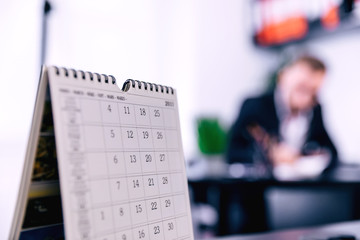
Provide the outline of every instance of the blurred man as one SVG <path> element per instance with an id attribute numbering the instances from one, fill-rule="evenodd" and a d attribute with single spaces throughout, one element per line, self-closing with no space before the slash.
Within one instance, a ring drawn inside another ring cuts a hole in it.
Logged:
<path id="1" fill-rule="evenodd" d="M 302 158 L 312 156 L 325 156 L 330 160 L 328 166 L 334 166 L 337 160 L 337 151 L 328 134 L 323 123 L 321 107 L 317 100 L 317 95 L 323 83 L 326 72 L 326 68 L 323 62 L 316 58 L 311 56 L 302 56 L 291 62 L 280 71 L 277 76 L 277 85 L 274 91 L 255 98 L 248 99 L 244 102 L 239 115 L 231 130 L 228 152 L 228 159 L 230 163 L 240 162 L 245 163 L 261 162 L 270 166 L 270 168 L 284 164 L 293 164 Z"/>

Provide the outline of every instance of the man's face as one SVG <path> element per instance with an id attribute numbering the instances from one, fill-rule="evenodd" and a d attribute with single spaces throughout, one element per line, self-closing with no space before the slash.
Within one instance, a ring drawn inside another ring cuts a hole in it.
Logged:
<path id="1" fill-rule="evenodd" d="M 325 72 L 320 70 L 314 70 L 306 63 L 302 62 L 298 62 L 284 69 L 282 73 L 279 76 L 279 86 L 286 102 L 290 109 L 294 111 L 302 111 L 310 109 L 313 107 L 316 100 L 316 96 L 324 80 Z"/>

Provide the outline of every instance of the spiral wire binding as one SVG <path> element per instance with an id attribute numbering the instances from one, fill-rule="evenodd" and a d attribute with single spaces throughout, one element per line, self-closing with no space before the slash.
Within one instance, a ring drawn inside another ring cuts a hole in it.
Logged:
<path id="1" fill-rule="evenodd" d="M 54 66 L 56 74 L 56 75 L 60 76 L 62 71 L 66 77 L 70 77 L 68 76 L 72 75 L 72 77 L 76 79 L 80 78 L 84 80 L 87 80 L 86 75 L 88 75 L 91 82 L 92 81 L 97 81 L 100 83 L 102 82 L 102 78 L 104 79 L 104 83 L 108 84 L 110 79 L 111 79 L 111 83 L 115 85 L 116 84 L 116 80 L 114 76 L 110 75 L 95 73 L 87 71 L 78 70 L 62 67 L 61 68 Z M 147 90 L 164 93 L 169 94 L 174 94 L 174 89 L 171 87 L 161 85 L 142 81 L 130 79 L 127 79 L 123 85 L 122 90 L 126 92 L 131 88 L 129 87 L 141 89 L 143 88 Z"/>
<path id="2" fill-rule="evenodd" d="M 61 68 L 54 66 L 56 74 L 57 75 L 59 76 L 63 70 L 65 77 L 69 77 L 70 74 L 72 74 L 72 77 L 76 79 L 81 78 L 84 80 L 86 80 L 86 73 L 89 77 L 90 81 L 92 81 L 97 80 L 100 84 L 102 81 L 102 77 L 103 75 L 104 81 L 107 85 L 109 83 L 109 79 L 111 79 L 111 83 L 115 85 L 116 84 L 116 80 L 114 76 L 110 75 L 95 73 L 89 72 L 85 72 L 81 70 L 69 69 L 70 68 L 61 67 Z"/>
<path id="3" fill-rule="evenodd" d="M 125 82 L 123 85 L 122 90 L 126 92 L 127 91 L 131 88 L 129 87 L 141 89 L 143 88 L 146 90 L 154 91 L 169 94 L 174 94 L 174 89 L 171 87 L 161 85 L 137 80 L 129 79 L 125 81 Z"/>

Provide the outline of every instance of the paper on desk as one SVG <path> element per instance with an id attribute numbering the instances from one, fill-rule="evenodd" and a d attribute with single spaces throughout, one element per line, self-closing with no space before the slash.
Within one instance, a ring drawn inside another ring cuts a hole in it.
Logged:
<path id="1" fill-rule="evenodd" d="M 307 156 L 301 157 L 296 163 L 292 164 L 282 164 L 278 166 L 274 167 L 273 172 L 274 177 L 279 180 L 295 180 L 310 179 L 318 177 L 325 169 L 328 165 L 330 161 L 330 157 L 329 154 L 316 154 L 318 155 Z"/>

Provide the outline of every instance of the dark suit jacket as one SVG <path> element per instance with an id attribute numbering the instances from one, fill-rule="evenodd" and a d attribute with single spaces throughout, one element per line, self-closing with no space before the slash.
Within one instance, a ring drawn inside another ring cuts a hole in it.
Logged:
<path id="1" fill-rule="evenodd" d="M 274 97 L 274 92 L 259 97 L 247 99 L 243 104 L 239 115 L 230 132 L 227 156 L 229 163 L 240 162 L 244 163 L 247 162 L 253 162 L 255 156 L 263 155 L 265 161 L 269 161 L 263 153 L 259 153 L 260 146 L 254 141 L 253 137 L 249 134 L 248 127 L 255 124 L 261 127 L 272 137 L 280 140 L 280 122 L 276 111 Z M 337 161 L 337 151 L 328 134 L 324 126 L 321 111 L 321 107 L 318 103 L 313 109 L 312 117 L 304 145 L 302 150 L 305 155 L 309 150 L 309 148 L 323 148 L 327 149 L 331 155 L 331 160 L 330 167 L 334 166 Z"/>

